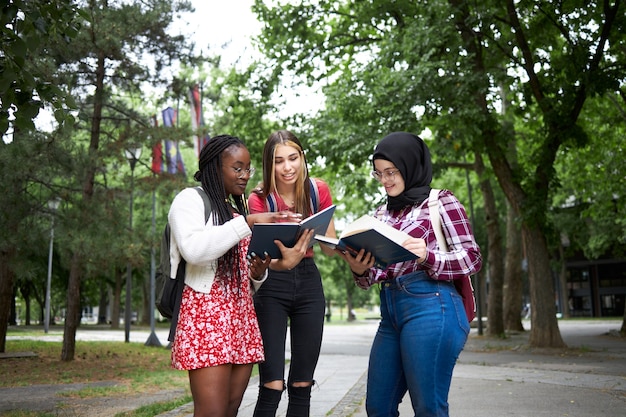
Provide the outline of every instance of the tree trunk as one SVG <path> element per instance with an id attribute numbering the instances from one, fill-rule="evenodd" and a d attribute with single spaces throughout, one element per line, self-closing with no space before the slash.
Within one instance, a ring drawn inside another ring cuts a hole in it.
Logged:
<path id="1" fill-rule="evenodd" d="M 354 284 L 352 280 L 347 280 L 346 283 L 346 295 L 347 317 L 347 321 L 353 321 L 356 319 L 355 318 L 352 312 L 353 312 L 354 301 L 353 300 L 353 290 L 354 292 L 356 287 L 357 288 Z"/>
<path id="2" fill-rule="evenodd" d="M 9 267 L 15 254 L 15 247 L 11 247 L 0 250 L 0 353 L 4 353 L 6 350 L 6 337 L 8 329 L 9 317 L 11 313 L 11 309 L 13 294 L 14 271 Z"/>
<path id="3" fill-rule="evenodd" d="M 522 237 L 529 270 L 529 284 L 531 303 L 531 327 L 529 341 L 530 347 L 540 347 L 561 348 L 566 346 L 561 337 L 556 316 L 554 280 L 550 266 L 547 245 L 543 233 L 538 228 L 527 225 L 522 225 Z"/>
<path id="4" fill-rule="evenodd" d="M 17 292 L 17 288 L 15 285 L 15 275 L 13 283 L 14 282 L 11 300 L 11 304 L 9 320 L 9 325 L 13 325 L 13 326 L 17 325 L 17 308 L 16 304 Z"/>
<path id="5" fill-rule="evenodd" d="M 567 284 L 567 265 L 563 248 L 563 245 L 559 245 L 560 271 L 559 275 L 560 297 L 559 301 L 560 309 L 563 318 L 570 318 L 569 292 Z"/>
<path id="6" fill-rule="evenodd" d="M 66 314 L 64 326 L 64 335 L 63 339 L 61 361 L 70 361 L 74 359 L 75 351 L 75 342 L 76 332 L 80 322 L 80 283 L 82 274 L 81 267 L 82 259 L 78 253 L 74 253 L 71 260 L 70 273 L 68 284 L 66 302 Z"/>
<path id="7" fill-rule="evenodd" d="M 108 285 L 107 280 L 104 279 L 100 281 L 100 293 L 99 302 L 98 317 L 97 324 L 106 324 L 107 315 L 108 297 Z"/>
<path id="8" fill-rule="evenodd" d="M 477 174 L 481 179 L 480 186 L 484 201 L 488 239 L 488 257 L 487 262 L 488 268 L 489 286 L 487 308 L 487 335 L 500 335 L 504 333 L 502 297 L 502 292 L 504 272 L 503 266 L 504 252 L 498 219 L 499 219 L 495 201 L 494 193 L 489 180 L 485 179 L 484 171 L 485 171 L 481 154 L 476 153 L 476 157 L 475 165 Z"/>
<path id="9" fill-rule="evenodd" d="M 121 300 L 121 296 L 123 284 L 123 271 L 118 268 L 115 268 L 115 285 L 113 293 L 111 309 L 111 329 L 120 329 L 120 318 Z"/>
<path id="10" fill-rule="evenodd" d="M 521 316 L 523 297 L 522 244 L 521 243 L 519 226 L 517 222 L 517 215 L 507 203 L 507 220 L 506 245 L 507 249 L 505 257 L 505 276 L 503 290 L 504 297 L 503 304 L 504 324 L 505 330 L 518 331 L 524 331 Z"/>
<path id="11" fill-rule="evenodd" d="M 31 301 L 30 292 L 31 294 L 29 283 L 22 281 L 22 285 L 20 285 L 20 291 L 24 300 L 25 312 L 25 325 L 30 327 L 31 323 Z"/>
<path id="12" fill-rule="evenodd" d="M 82 217 L 85 222 L 92 221 L 88 208 L 90 204 L 94 191 L 95 174 L 97 169 L 97 160 L 96 156 L 99 148 L 100 129 L 102 118 L 103 98 L 106 54 L 100 50 L 97 61 L 94 100 L 94 108 L 91 125 L 88 165 L 82 183 Z M 83 272 L 82 267 L 83 258 L 79 253 L 82 248 L 76 248 L 71 260 L 67 299 L 67 312 L 64 329 L 62 356 L 62 361 L 70 361 L 74 359 L 75 347 L 75 338 L 80 319 L 80 286 Z"/>

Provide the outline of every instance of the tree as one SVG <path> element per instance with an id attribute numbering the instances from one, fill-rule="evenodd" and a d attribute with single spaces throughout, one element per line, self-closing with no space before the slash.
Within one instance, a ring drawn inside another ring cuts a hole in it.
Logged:
<path id="1" fill-rule="evenodd" d="M 79 35 L 71 50 L 65 51 L 64 58 L 68 61 L 67 70 L 79 68 L 77 78 L 93 89 L 93 95 L 83 103 L 88 116 L 89 142 L 86 155 L 88 162 L 80 178 L 83 209 L 79 213 L 79 223 L 88 224 L 90 217 L 89 208 L 94 195 L 94 181 L 99 168 L 98 161 L 101 157 L 101 139 L 116 130 L 123 132 L 118 126 L 128 127 L 126 134 L 118 134 L 121 140 L 117 143 L 107 140 L 106 146 L 128 147 L 140 135 L 130 127 L 135 123 L 139 128 L 146 127 L 146 119 L 114 98 L 113 84 L 130 94 L 139 94 L 143 83 L 150 81 L 157 83 L 164 67 L 175 59 L 184 59 L 187 53 L 183 37 L 171 37 L 166 31 L 176 11 L 190 10 L 187 2 L 173 3 L 157 0 L 147 1 L 110 6 L 107 1 L 91 1 L 85 10 L 91 17 L 91 22 Z M 82 247 L 75 246 L 72 254 L 67 301 L 67 315 L 65 323 L 62 360 L 72 360 L 74 356 L 75 334 L 80 318 L 80 285 L 84 270 L 87 255 Z M 102 130 L 107 119 L 114 122 L 106 132 Z M 153 70 L 148 64 L 148 56 L 153 60 Z"/>
<path id="2" fill-rule="evenodd" d="M 490 2 L 472 3 L 459 0 L 427 2 L 306 2 L 269 7 L 257 0 L 254 9 L 266 26 L 260 40 L 265 54 L 277 67 L 307 75 L 311 81 L 324 79 L 330 84 L 325 90 L 330 103 L 324 114 L 340 133 L 336 143 L 323 149 L 327 160 L 364 160 L 371 143 L 361 138 L 379 137 L 390 130 L 419 130 L 431 126 L 439 143 L 447 144 L 443 139 L 451 135 L 468 155 L 485 155 L 514 213 L 520 216 L 521 232 L 528 268 L 532 308 L 530 345 L 540 347 L 559 347 L 564 345 L 558 329 L 548 245 L 554 237 L 546 214 L 551 205 L 551 193 L 558 185 L 554 169 L 555 160 L 560 151 L 574 152 L 587 142 L 589 135 L 579 123 L 579 116 L 587 99 L 616 91 L 624 77 L 625 6 L 619 1 L 587 4 L 574 1 L 551 3 Z M 505 98 L 515 110 L 515 126 L 525 125 L 523 140 L 515 136 L 516 163 L 509 152 L 510 130 L 499 113 L 499 104 Z M 500 95 L 500 84 L 511 86 L 506 98 Z M 443 152 L 443 148 L 434 145 L 435 152 Z M 350 155 L 341 157 L 350 148 Z"/>
<path id="3" fill-rule="evenodd" d="M 182 36 L 171 36 L 167 32 L 175 13 L 191 10 L 188 2 L 183 1 L 174 3 L 157 0 L 109 5 L 107 1 L 90 1 L 83 4 L 84 8 L 75 17 L 82 25 L 74 38 L 64 44 L 65 38 L 51 36 L 45 39 L 46 54 L 34 54 L 32 59 L 46 76 L 44 83 L 64 86 L 77 101 L 79 120 L 68 129 L 61 127 L 49 137 L 56 136 L 61 148 L 68 150 L 73 156 L 53 160 L 56 167 L 65 162 L 66 172 L 56 185 L 52 176 L 47 182 L 48 186 L 62 195 L 67 207 L 65 221 L 67 227 L 66 244 L 69 274 L 62 360 L 72 360 L 74 355 L 75 333 L 80 322 L 81 292 L 90 277 L 100 276 L 100 262 L 107 258 L 112 267 L 125 264 L 128 259 L 133 259 L 136 265 L 141 262 L 142 245 L 133 243 L 124 216 L 118 215 L 118 211 L 127 207 L 127 191 L 120 186 L 124 178 L 109 188 L 108 178 L 129 173 L 123 150 L 140 138 L 143 143 L 151 131 L 149 118 L 135 107 L 133 101 L 145 101 L 144 91 L 147 85 L 154 87 L 164 83 L 163 69 L 178 61 L 192 62 L 191 47 Z M 25 8 L 25 14 L 37 14 L 37 9 Z M 25 193 L 15 193 L 23 201 L 29 201 Z M 100 237 L 112 235 L 118 238 L 107 241 Z M 2 264 L 11 274 L 11 263 Z M 23 176 L 26 171 L 17 169 L 17 173 Z M 11 253 L 15 253 L 16 246 L 10 247 Z M 105 249 L 104 244 L 113 243 Z M 36 20 L 36 16 L 27 19 Z"/>
<path id="4" fill-rule="evenodd" d="M 48 149 L 39 137 L 33 138 L 29 133 L 33 126 L 33 119 L 46 102 L 55 108 L 55 115 L 60 123 L 73 118 L 66 113 L 67 107 L 72 107 L 72 100 L 55 85 L 47 82 L 44 69 L 37 65 L 37 57 L 44 47 L 44 40 L 56 39 L 62 43 L 74 37 L 78 29 L 75 5 L 69 0 L 55 2 L 14 0 L 0 2 L 0 21 L 2 29 L 0 47 L 0 133 L 2 137 L 0 156 L 3 160 L 3 207 L 11 207 L 10 214 L 1 217 L 1 226 L 5 232 L 0 240 L 0 315 L 0 353 L 5 351 L 7 326 L 12 303 L 15 274 L 14 266 L 17 261 L 17 237 L 26 230 L 23 220 L 37 210 L 37 202 L 23 200 L 24 190 L 28 188 L 28 180 L 24 174 L 30 168 L 37 170 L 45 156 L 36 153 Z M 26 161 L 23 155 L 30 156 Z"/>

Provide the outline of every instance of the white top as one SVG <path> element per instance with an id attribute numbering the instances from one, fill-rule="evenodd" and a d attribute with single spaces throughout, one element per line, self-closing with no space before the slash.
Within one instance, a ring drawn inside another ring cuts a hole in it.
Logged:
<path id="1" fill-rule="evenodd" d="M 185 279 L 185 283 L 197 292 L 209 293 L 214 280 L 219 258 L 234 246 L 238 244 L 240 240 L 253 234 L 244 216 L 238 216 L 222 225 L 213 225 L 213 216 L 212 213 L 205 225 L 205 214 L 203 198 L 192 188 L 186 188 L 176 195 L 169 210 L 168 219 L 171 228 L 170 241 L 170 258 L 171 266 L 170 277 L 174 279 L 181 257 L 187 261 Z M 261 281 L 252 280 L 255 284 L 264 281 L 265 275 Z"/>

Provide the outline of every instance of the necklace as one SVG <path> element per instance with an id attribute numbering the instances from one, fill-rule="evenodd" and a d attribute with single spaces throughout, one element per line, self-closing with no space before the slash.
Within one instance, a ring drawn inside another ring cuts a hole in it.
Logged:
<path id="1" fill-rule="evenodd" d="M 290 207 L 294 207 L 295 205 L 295 201 L 293 198 L 291 199 L 286 198 L 286 197 L 279 193 L 278 193 L 281 198 L 286 205 Z"/>

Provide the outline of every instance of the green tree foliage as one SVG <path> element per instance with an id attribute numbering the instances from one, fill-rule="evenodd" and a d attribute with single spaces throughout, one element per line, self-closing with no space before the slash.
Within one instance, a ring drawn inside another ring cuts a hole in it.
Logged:
<path id="1" fill-rule="evenodd" d="M 607 95 L 606 99 L 595 98 L 589 101 L 581 117 L 581 124 L 586 132 L 591 132 L 588 143 L 575 152 L 559 152 L 555 166 L 556 173 L 560 186 L 555 192 L 554 203 L 557 209 L 554 213 L 554 222 L 557 230 L 561 231 L 561 237 L 567 240 L 569 255 L 582 250 L 587 258 L 594 259 L 606 256 L 621 258 L 626 257 L 626 205 L 623 199 L 623 191 L 626 187 L 624 160 L 623 155 L 625 151 L 622 139 L 626 133 L 626 107 L 623 100 L 616 96 Z"/>
<path id="2" fill-rule="evenodd" d="M 55 115 L 60 123 L 67 117 L 67 107 L 73 107 L 72 99 L 55 84 L 47 79 L 46 68 L 36 64 L 37 58 L 45 49 L 45 42 L 53 38 L 62 43 L 67 43 L 70 39 L 75 37 L 80 27 L 75 3 L 71 0 L 43 1 L 3 0 L 0 4 L 1 51 L 0 58 L 0 135 L 4 136 L 9 128 L 9 120 L 13 117 L 12 123 L 15 129 L 28 130 L 34 127 L 33 120 L 38 114 L 44 103 L 51 104 L 55 110 Z"/>
<path id="3" fill-rule="evenodd" d="M 136 143 L 145 143 L 149 149 L 156 140 L 190 137 L 189 129 L 154 129 L 149 118 L 148 90 L 171 83 L 163 70 L 178 62 L 193 64 L 192 47 L 183 36 L 170 36 L 168 29 L 177 13 L 191 10 L 188 1 L 170 2 L 152 0 L 139 2 L 121 2 L 92 1 L 81 3 L 80 13 L 74 17 L 81 23 L 74 39 L 44 38 L 46 53 L 34 54 L 33 59 L 46 76 L 45 81 L 67 90 L 75 100 L 78 118 L 75 123 L 42 136 L 43 158 L 50 158 L 47 176 L 31 175 L 23 158 L 14 175 L 22 179 L 23 188 L 12 195 L 21 202 L 45 201 L 52 196 L 60 196 L 63 200 L 58 223 L 58 246 L 69 273 L 66 289 L 66 315 L 62 360 L 73 360 L 76 329 L 80 322 L 82 303 L 95 304 L 103 277 L 120 277 L 119 271 L 129 262 L 132 266 L 146 270 L 145 259 L 154 238 L 142 227 L 131 233 L 128 227 L 128 219 L 130 170 L 123 151 Z M 143 212 L 149 219 L 150 194 L 158 185 L 152 178 L 149 165 L 139 164 L 136 170 L 136 215 Z M 35 138 L 22 131 L 10 146 L 16 150 L 24 143 L 32 143 Z M 7 252 L 14 260 L 19 246 L 9 246 Z M 17 228 L 26 220 L 18 217 L 11 217 Z M 13 261 L 9 261 L 6 273 L 11 276 Z M 26 7 L 22 12 L 26 14 L 37 13 Z M 37 192 L 24 193 L 38 184 Z"/>
<path id="4" fill-rule="evenodd" d="M 103 190 L 96 181 L 104 167 L 123 163 L 123 150 L 129 148 L 134 143 L 143 142 L 152 130 L 146 117 L 130 106 L 132 100 L 120 96 L 121 91 L 125 97 L 142 97 L 142 90 L 149 86 L 155 87 L 161 82 L 165 82 L 162 71 L 175 60 L 184 61 L 190 54 L 184 37 L 168 35 L 167 30 L 176 12 L 189 10 L 189 4 L 185 2 L 174 3 L 157 0 L 152 1 L 114 4 L 97 1 L 89 2 L 84 11 L 90 16 L 90 20 L 69 49 L 59 51 L 63 64 L 61 70 L 64 79 L 81 98 L 79 105 L 83 111 L 84 122 L 76 126 L 78 131 L 84 131 L 84 164 L 80 172 L 74 177 L 80 191 L 75 200 L 77 226 L 91 224 L 92 209 L 100 205 L 98 200 Z M 81 233 L 85 227 L 76 227 L 77 235 L 72 248 L 62 360 L 73 360 L 75 334 L 80 318 L 80 284 L 85 275 L 91 253 L 84 242 L 99 234 Z M 134 244 L 128 229 L 125 251 L 128 262 L 132 264 L 140 258 L 141 246 Z"/>
<path id="5" fill-rule="evenodd" d="M 310 1 L 272 6 L 258 0 L 253 8 L 266 26 L 260 38 L 264 52 L 276 67 L 306 75 L 310 81 L 326 81 L 327 106 L 318 123 L 324 133 L 315 136 L 324 137 L 331 131 L 336 140 L 318 147 L 329 165 L 365 161 L 377 139 L 391 130 L 419 131 L 428 126 L 434 134 L 433 153 L 453 160 L 464 154 L 485 155 L 513 211 L 521 218 L 523 243 L 528 261 L 533 322 L 530 340 L 534 346 L 563 346 L 556 322 L 549 260 L 548 243 L 554 236 L 547 214 L 551 205 L 552 191 L 558 187 L 554 164 L 560 152 L 577 152 L 588 143 L 591 132 L 585 130 L 579 118 L 588 98 L 617 93 L 624 80 L 624 51 L 626 15 L 622 2 L 519 2 L 442 0 L 431 2 L 390 1 L 371 2 L 349 1 L 316 2 Z M 509 103 L 516 125 L 524 125 L 523 136 L 511 136 L 511 115 L 501 113 L 503 102 Z M 363 195 L 357 182 L 348 194 Z M 510 153 L 511 143 L 518 149 Z"/>

